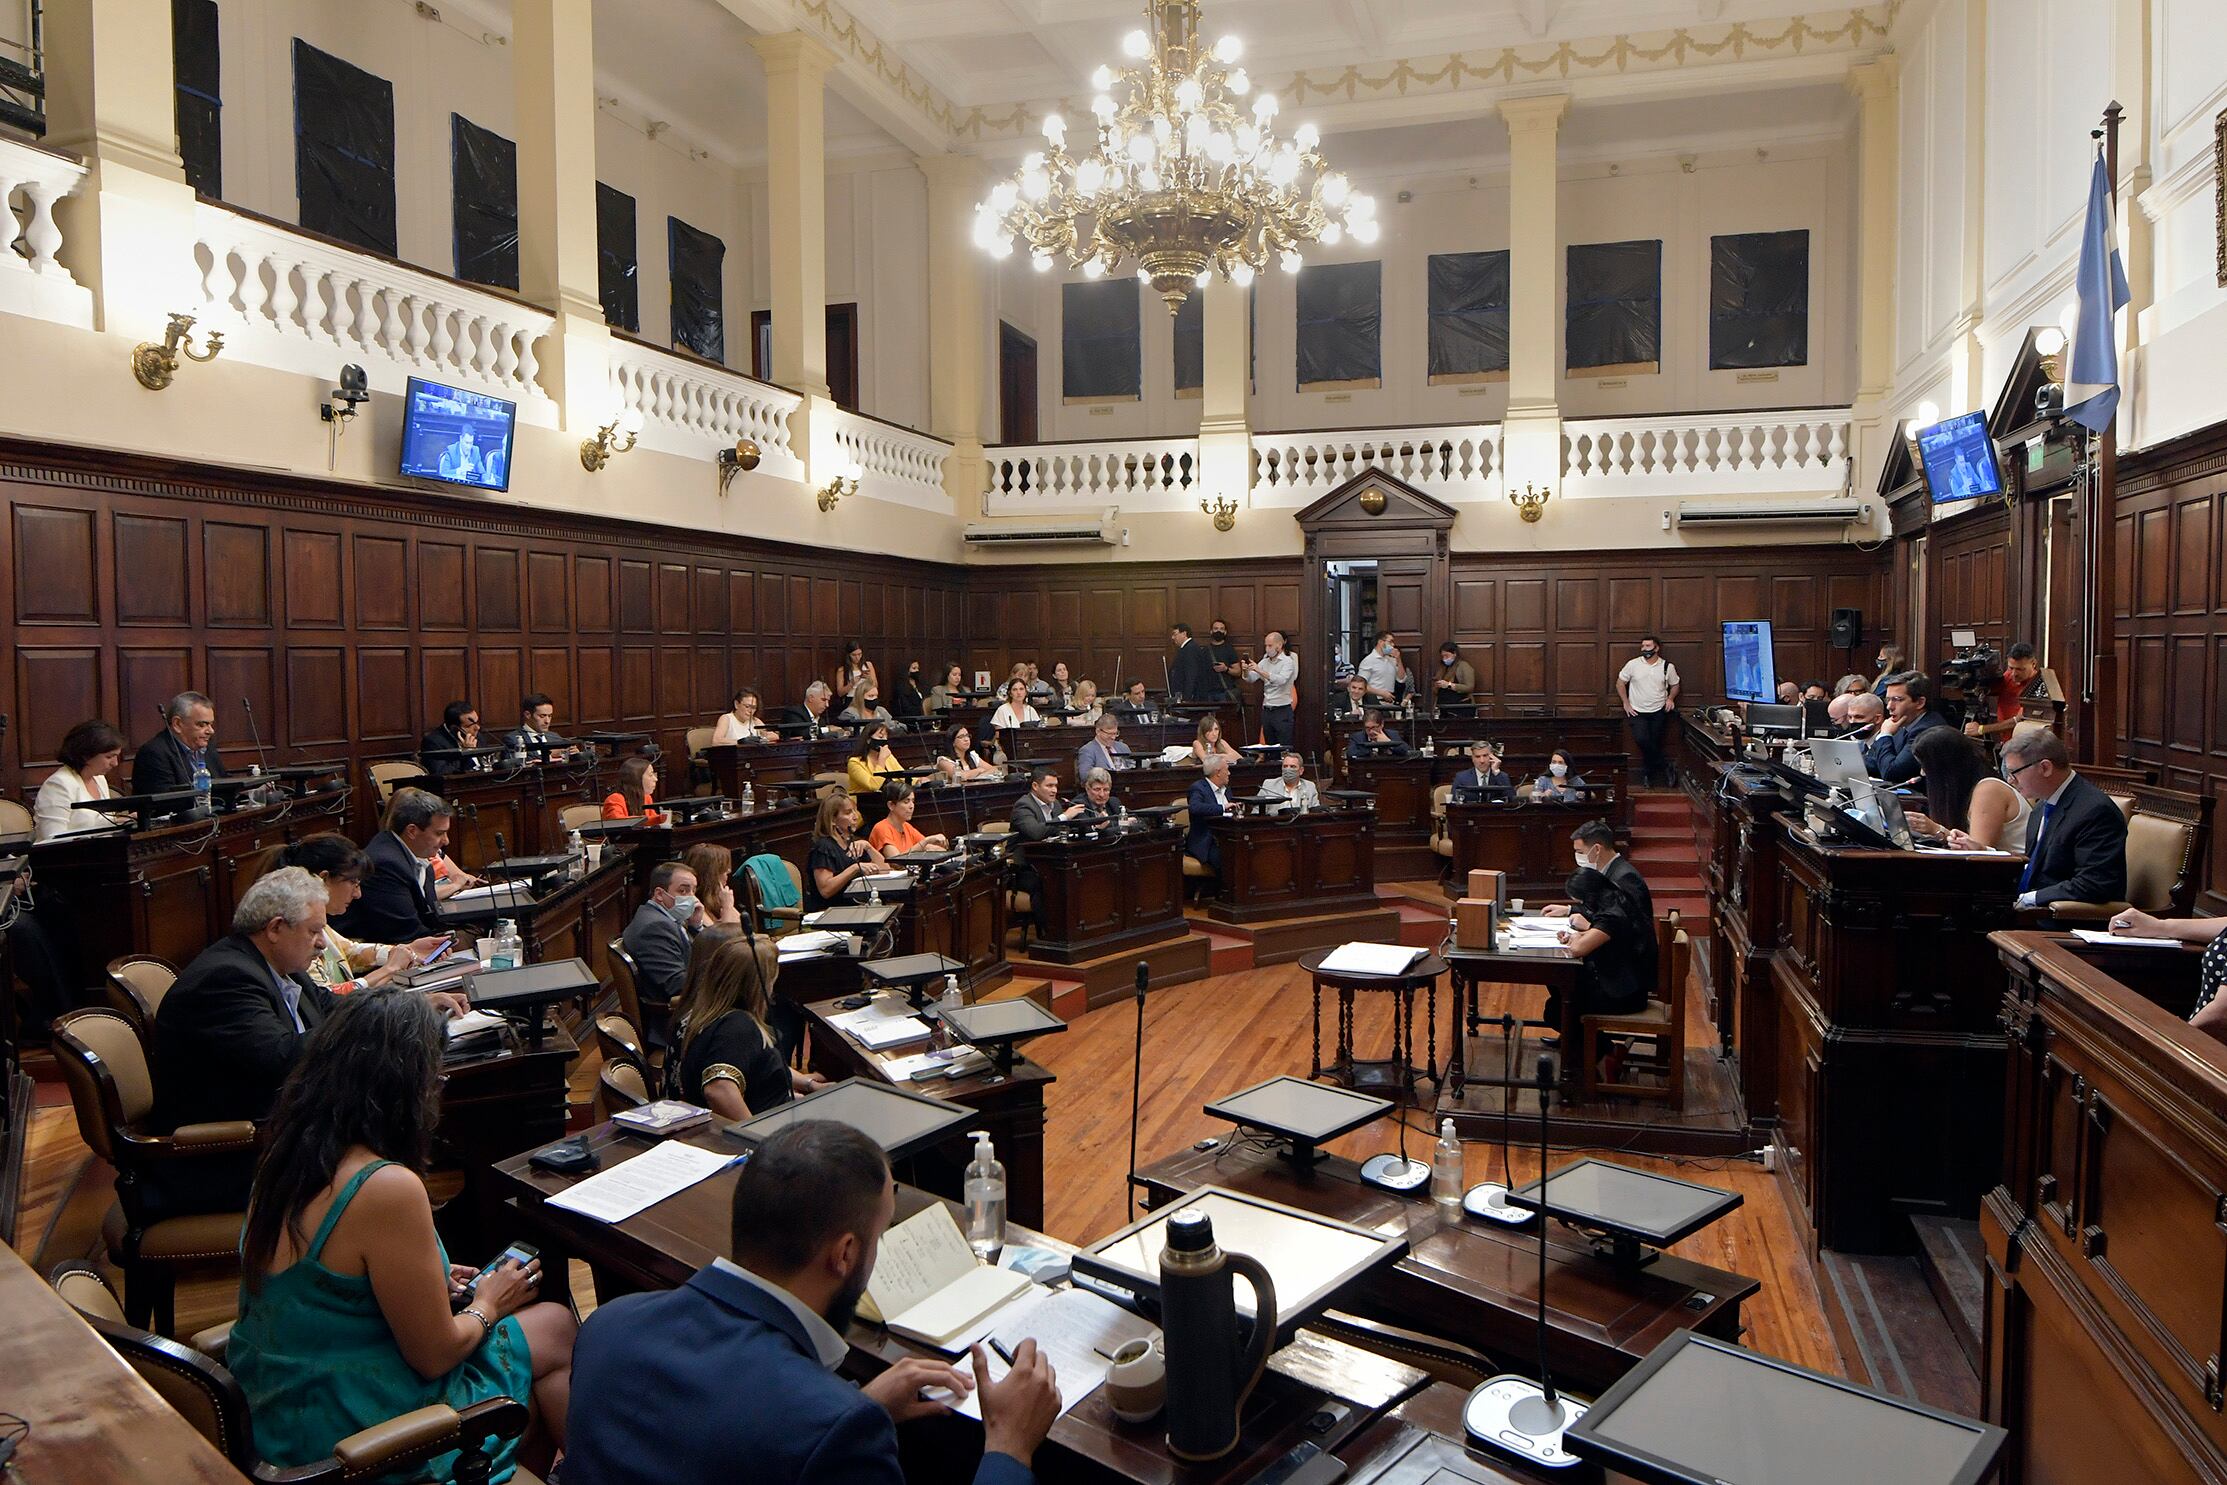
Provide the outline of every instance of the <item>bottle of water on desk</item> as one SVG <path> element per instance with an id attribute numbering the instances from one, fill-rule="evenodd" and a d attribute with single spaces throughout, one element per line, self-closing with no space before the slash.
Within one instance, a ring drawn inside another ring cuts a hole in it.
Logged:
<path id="1" fill-rule="evenodd" d="M 995 1157 L 991 1139 L 987 1131 L 975 1131 L 970 1133 L 975 1142 L 974 1158 L 963 1175 L 968 1241 L 978 1260 L 984 1263 L 994 1262 L 1004 1246 L 1007 1194 L 1005 1167 Z"/>
<path id="2" fill-rule="evenodd" d="M 207 763 L 206 750 L 195 759 L 192 786 L 198 795 L 197 804 L 206 807 L 210 802 L 210 796 L 212 788 L 212 776 Z"/>
<path id="3" fill-rule="evenodd" d="M 1442 1121 L 1440 1136 L 1433 1153 L 1431 1185 L 1432 1197 L 1443 1215 L 1460 1211 L 1464 1191 L 1464 1179 L 1462 1149 L 1451 1118 Z"/>
<path id="4" fill-rule="evenodd" d="M 505 970 L 519 967 L 521 955 L 521 944 L 514 919 L 498 920 L 494 937 L 496 942 L 489 966 L 490 970 Z"/>
<path id="5" fill-rule="evenodd" d="M 568 875 L 575 880 L 584 876 L 587 870 L 586 851 L 582 834 L 577 828 L 569 833 L 568 848 Z"/>
<path id="6" fill-rule="evenodd" d="M 754 791 L 751 782 L 745 782 L 739 795 L 740 813 L 749 814 L 754 812 Z"/>

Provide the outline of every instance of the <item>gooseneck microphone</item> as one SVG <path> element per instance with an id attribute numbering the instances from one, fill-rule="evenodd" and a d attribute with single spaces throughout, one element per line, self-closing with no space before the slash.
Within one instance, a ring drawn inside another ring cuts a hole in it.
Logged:
<path id="1" fill-rule="evenodd" d="M 1137 966 L 1135 981 L 1135 1004 L 1136 1008 L 1135 1041 L 1132 1069 L 1132 1114 L 1130 1128 L 1129 1171 L 1129 1204 L 1132 1221 L 1136 1217 L 1137 1195 L 1137 1156 L 1138 1130 L 1141 1102 L 1141 1060 L 1146 1002 L 1149 985 L 1149 963 L 1141 960 Z"/>

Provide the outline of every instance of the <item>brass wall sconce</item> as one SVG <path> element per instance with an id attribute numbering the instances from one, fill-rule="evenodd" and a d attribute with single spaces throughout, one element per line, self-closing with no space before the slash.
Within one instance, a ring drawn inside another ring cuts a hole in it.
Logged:
<path id="1" fill-rule="evenodd" d="M 819 511 L 830 513 L 842 499 L 857 493 L 863 476 L 863 469 L 858 463 L 853 462 L 845 467 L 844 471 L 816 492 L 816 501 Z"/>
<path id="2" fill-rule="evenodd" d="M 1538 487 L 1527 482 L 1522 492 L 1508 491 L 1508 498 L 1524 522 L 1533 523 L 1540 521 L 1551 494 L 1551 489 Z"/>
<path id="3" fill-rule="evenodd" d="M 136 345 L 131 356 L 132 370 L 140 385 L 149 390 L 163 390 L 171 384 L 178 368 L 180 355 L 195 362 L 206 362 L 215 358 L 223 346 L 222 332 L 208 332 L 204 351 L 197 352 L 192 348 L 191 331 L 196 322 L 193 316 L 172 312 L 169 316 L 163 343 L 142 342 Z"/>
<path id="4" fill-rule="evenodd" d="M 1202 497 L 1199 503 L 1202 512 L 1209 515 L 1217 531 L 1226 533 L 1234 528 L 1239 507 L 1226 495 L 1217 497 L 1211 504 Z"/>
<path id="5" fill-rule="evenodd" d="M 2053 325 L 2042 327 L 2035 335 L 2034 348 L 2040 360 L 2041 369 L 2048 381 L 2061 386 L 2065 380 L 2065 353 L 2068 347 L 2068 339 L 2065 330 Z"/>
<path id="6" fill-rule="evenodd" d="M 758 468 L 762 458 L 762 449 L 753 441 L 743 437 L 731 448 L 721 448 L 716 455 L 719 494 L 723 497 L 727 495 L 732 482 L 738 474 L 751 472 Z"/>
<path id="7" fill-rule="evenodd" d="M 632 451 L 644 424 L 639 410 L 628 408 L 619 413 L 613 421 L 601 427 L 592 438 L 582 440 L 580 456 L 583 468 L 591 473 L 601 471 L 613 456 Z"/>

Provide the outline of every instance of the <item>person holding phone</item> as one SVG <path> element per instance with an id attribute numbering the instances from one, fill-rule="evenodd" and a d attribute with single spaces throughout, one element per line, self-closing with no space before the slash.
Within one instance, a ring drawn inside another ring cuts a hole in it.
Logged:
<path id="1" fill-rule="evenodd" d="M 307 968 L 309 978 L 337 996 L 387 987 L 418 967 L 445 956 L 453 944 L 453 935 L 426 935 L 404 943 L 388 944 L 351 940 L 329 925 L 357 901 L 372 865 L 366 852 L 337 832 L 321 832 L 292 843 L 281 853 L 280 866 L 304 868 L 320 879 L 327 892 L 327 919 L 322 946 Z M 451 1015 L 462 1015 L 469 1007 L 462 994 L 430 992 L 428 997 Z"/>

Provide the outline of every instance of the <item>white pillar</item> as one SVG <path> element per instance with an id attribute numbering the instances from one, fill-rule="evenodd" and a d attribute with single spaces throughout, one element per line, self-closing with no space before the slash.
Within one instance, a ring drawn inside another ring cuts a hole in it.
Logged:
<path id="1" fill-rule="evenodd" d="M 1981 337 L 1985 297 L 1985 172 L 1979 165 L 1986 157 L 1986 127 L 1989 74 L 1987 66 L 1988 0 L 1965 0 L 1963 153 L 1965 160 L 1962 200 L 1959 205 L 1961 255 L 1958 282 L 1958 311 L 1953 330 L 1955 339 L 1951 353 L 1950 411 L 1961 412 L 1987 407 L 1993 389 L 1985 384 L 1985 350 Z"/>
<path id="2" fill-rule="evenodd" d="M 1508 409 L 1503 426 L 1502 469 L 1506 485 L 1513 491 L 1528 484 L 1558 491 L 1561 472 L 1561 429 L 1557 396 L 1563 369 L 1558 223 L 1557 132 L 1570 99 L 1565 94 L 1504 100 L 1498 107 L 1510 131 L 1510 285 Z"/>
<path id="3" fill-rule="evenodd" d="M 1200 433 L 1200 494 L 1211 502 L 1227 496 L 1241 506 L 1249 505 L 1252 471 L 1248 402 L 1250 367 L 1250 286 L 1241 288 L 1218 277 L 1202 293 L 1202 385 Z"/>
<path id="4" fill-rule="evenodd" d="M 141 0 L 46 0 L 44 37 L 50 126 L 46 147 L 85 158 L 88 180 L 55 212 L 65 235 L 60 260 L 94 294 L 98 327 L 120 335 L 160 340 L 168 313 L 200 313 L 199 271 L 193 257 L 195 198 L 184 177 L 175 137 L 175 88 L 170 7 Z"/>
<path id="5" fill-rule="evenodd" d="M 986 478 L 983 442 L 987 351 L 992 326 L 985 309 L 989 259 L 971 240 L 972 213 L 989 184 L 989 170 L 981 160 L 966 154 L 917 155 L 916 162 L 927 181 L 926 241 L 929 302 L 930 431 L 954 446 L 944 469 L 944 485 L 958 515 L 966 519 L 978 515 Z"/>
<path id="6" fill-rule="evenodd" d="M 2155 180 L 2150 149 L 2156 103 L 2153 38 L 2155 0 L 2115 0 L 2114 92 L 2124 111 L 2118 142 L 2118 196 L 2115 208 L 2130 296 L 2125 315 L 2126 365 L 2134 361 L 2133 349 L 2143 343 L 2142 319 L 2155 300 L 2155 220 L 2140 202 Z M 2132 394 L 2122 402 L 2122 416 L 2131 414 Z M 2132 435 L 2131 422 L 2121 423 L 2122 434 Z"/>
<path id="7" fill-rule="evenodd" d="M 1852 413 L 1852 456 L 1860 488 L 1870 488 L 1886 459 L 1896 430 L 1886 416 L 1895 363 L 1895 284 L 1898 196 L 1898 57 L 1890 53 L 1850 69 L 1848 85 L 1860 100 L 1857 217 L 1856 221 L 1858 390 Z"/>
<path id="8" fill-rule="evenodd" d="M 537 353 L 542 387 L 558 405 L 562 427 L 569 431 L 590 431 L 617 413 L 608 371 L 610 336 L 601 301 L 596 215 L 596 96 L 590 0 L 514 0 L 511 43 L 516 109 L 520 290 L 524 299 L 554 311 L 557 323 Z"/>
<path id="9" fill-rule="evenodd" d="M 773 380 L 817 399 L 829 397 L 825 327 L 825 200 L 824 89 L 826 75 L 839 60 L 834 52 L 803 32 L 752 37 L 767 72 L 769 262 L 772 286 Z"/>

